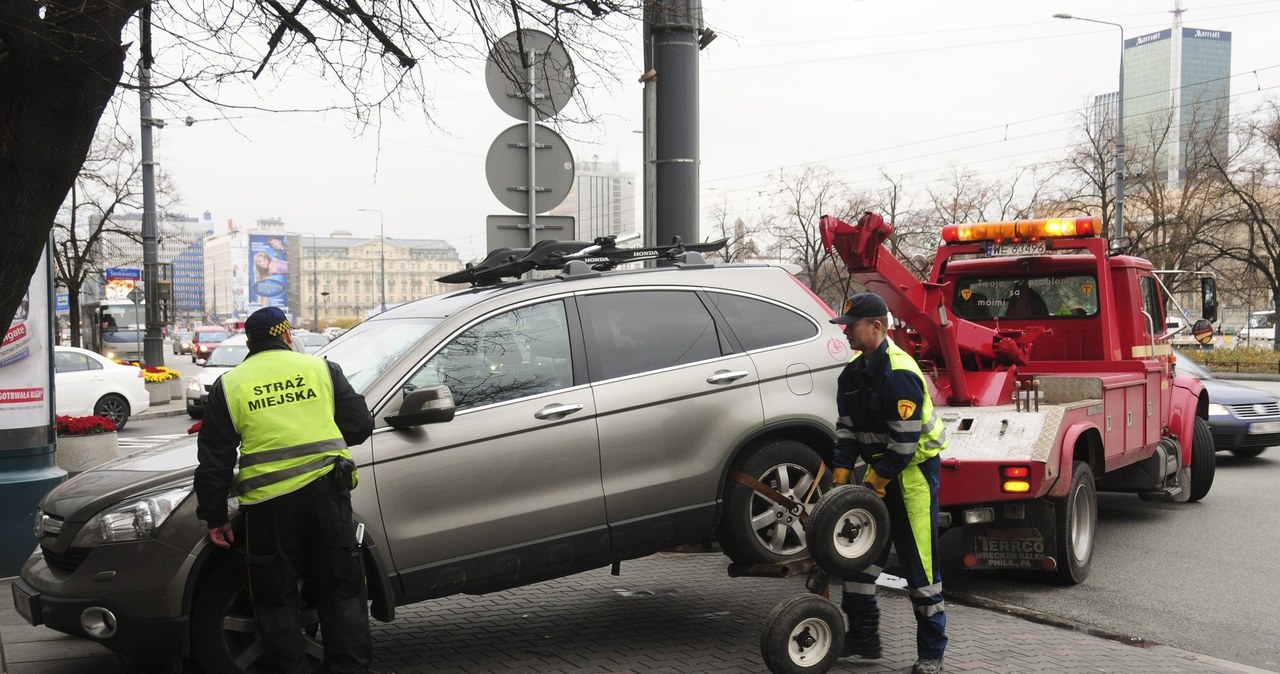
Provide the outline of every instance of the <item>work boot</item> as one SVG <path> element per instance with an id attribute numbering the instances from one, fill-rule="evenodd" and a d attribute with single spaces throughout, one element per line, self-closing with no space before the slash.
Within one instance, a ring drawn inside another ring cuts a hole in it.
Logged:
<path id="1" fill-rule="evenodd" d="M 912 674 L 938 674 L 942 672 L 943 658 L 933 659 L 928 659 L 920 658 L 914 664 L 912 670 Z"/>
<path id="2" fill-rule="evenodd" d="M 853 657 L 864 659 L 881 659 L 881 643 L 879 633 L 879 626 L 880 612 L 877 610 L 849 616 L 850 627 L 846 634 L 840 658 Z"/>

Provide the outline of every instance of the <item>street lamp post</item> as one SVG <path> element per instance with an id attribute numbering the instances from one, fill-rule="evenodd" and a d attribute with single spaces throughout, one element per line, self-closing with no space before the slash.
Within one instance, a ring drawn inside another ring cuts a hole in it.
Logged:
<path id="1" fill-rule="evenodd" d="M 1124 52 L 1125 46 L 1124 27 L 1118 23 L 1076 16 L 1066 13 L 1056 13 L 1053 18 L 1085 21 L 1112 26 L 1120 29 L 1121 41 L 1117 103 L 1117 113 L 1115 149 L 1115 222 L 1112 237 L 1120 237 L 1124 235 L 1124 217 L 1123 213 L 1125 184 L 1125 148 L 1124 125 Z"/>
<path id="2" fill-rule="evenodd" d="M 318 292 L 317 264 L 316 245 L 316 238 L 314 234 L 308 234 L 311 238 L 312 265 L 312 281 L 313 309 L 312 320 L 316 332 L 319 332 L 319 316 L 318 305 L 319 301 Z"/>
<path id="3" fill-rule="evenodd" d="M 365 212 L 373 212 L 378 214 L 379 218 L 380 260 L 381 311 L 385 313 L 386 307 L 385 265 L 385 241 L 383 225 L 383 211 L 376 209 L 359 208 L 358 211 Z"/>

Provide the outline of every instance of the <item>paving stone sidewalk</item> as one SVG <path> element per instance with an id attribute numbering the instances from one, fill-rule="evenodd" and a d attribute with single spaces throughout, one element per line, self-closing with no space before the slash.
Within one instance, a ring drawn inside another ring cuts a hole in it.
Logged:
<path id="1" fill-rule="evenodd" d="M 719 553 L 666 553 L 623 564 L 620 577 L 603 569 L 537 585 L 481 596 L 458 596 L 399 608 L 394 623 L 374 623 L 375 671 L 383 674 L 518 673 L 556 674 L 767 673 L 760 651 L 760 634 L 766 618 L 779 601 L 804 592 L 804 579 L 730 578 L 726 573 L 727 560 Z M 948 602 L 949 638 L 945 672 L 976 674 L 1070 673 L 1257 673 L 1263 670 L 1117 635 L 1104 636 L 1034 621 L 998 610 L 961 604 Z M 144 663 L 120 659 L 94 643 L 26 625 L 12 608 L 8 581 L 0 581 L 0 661 L 6 674 L 145 673 L 156 671 Z M 914 658 L 914 628 L 906 595 L 886 588 L 882 593 L 884 660 L 873 662 L 841 662 L 831 671 L 862 674 L 909 671 Z"/>

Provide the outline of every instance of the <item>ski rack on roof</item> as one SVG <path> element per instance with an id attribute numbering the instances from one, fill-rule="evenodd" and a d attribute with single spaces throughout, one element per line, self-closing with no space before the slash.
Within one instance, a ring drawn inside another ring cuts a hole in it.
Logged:
<path id="1" fill-rule="evenodd" d="M 597 237 L 594 242 L 543 240 L 528 248 L 499 248 L 492 251 L 479 263 L 470 263 L 462 270 L 440 277 L 437 281 L 445 283 L 469 283 L 473 286 L 494 285 L 507 278 L 516 279 L 533 270 L 555 270 L 564 268 L 571 262 L 578 261 L 595 271 L 607 271 L 619 264 L 650 260 L 665 260 L 704 263 L 701 255 L 683 257 L 688 253 L 714 252 L 726 245 L 727 239 L 703 243 L 685 244 L 676 236 L 672 244 L 647 248 L 618 248 L 616 236 Z"/>

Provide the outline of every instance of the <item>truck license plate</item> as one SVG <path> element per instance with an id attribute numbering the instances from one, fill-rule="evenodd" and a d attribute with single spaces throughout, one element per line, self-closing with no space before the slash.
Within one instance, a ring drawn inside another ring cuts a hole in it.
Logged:
<path id="1" fill-rule="evenodd" d="M 1252 434 L 1260 434 L 1280 432 L 1280 421 L 1274 422 L 1258 422 L 1250 424 L 1249 433 Z"/>
<path id="2" fill-rule="evenodd" d="M 11 584 L 11 588 L 14 605 L 17 611 L 26 621 L 32 625 L 37 625 L 42 624 L 35 618 L 38 604 L 38 596 L 29 595 L 18 587 L 16 584 Z"/>
<path id="3" fill-rule="evenodd" d="M 1038 241 L 1036 242 L 1020 242 L 1000 243 L 992 244 L 988 250 L 988 254 L 993 257 L 1000 256 L 1015 256 L 1042 255 L 1046 253 L 1047 249 L 1046 241 Z"/>

